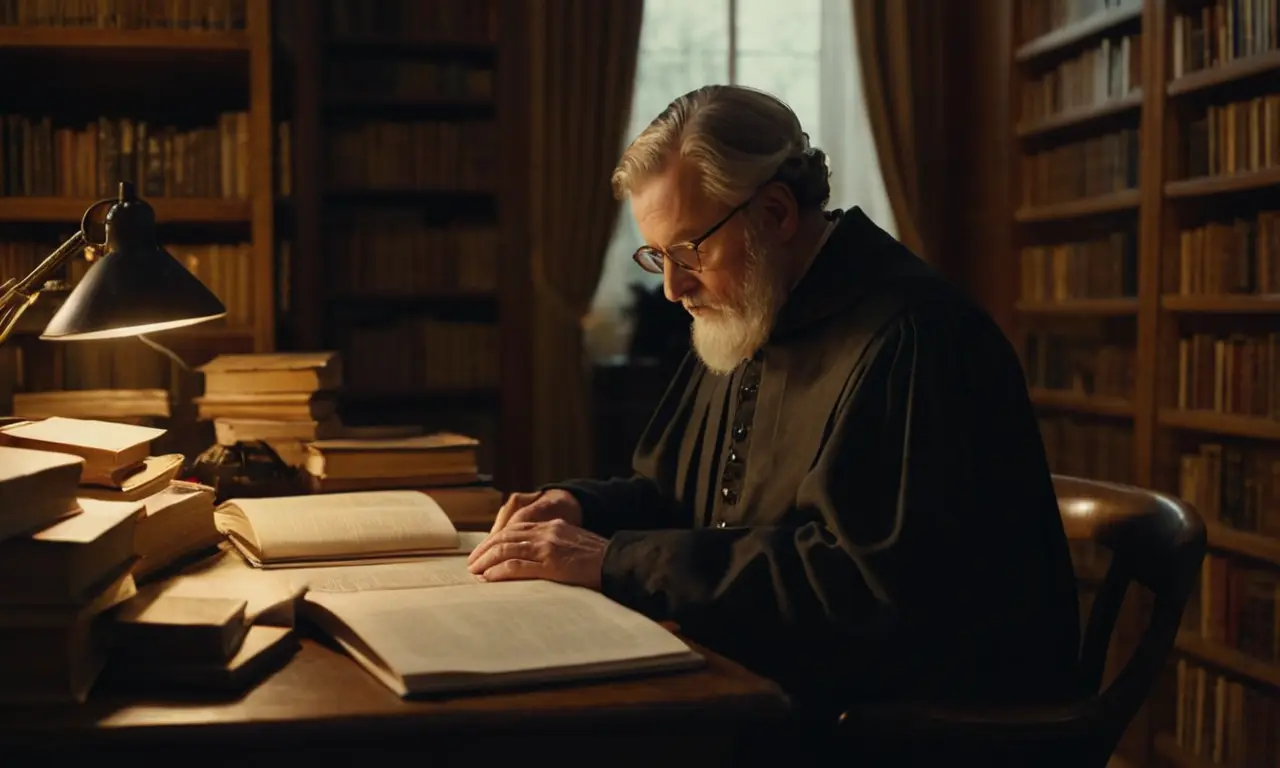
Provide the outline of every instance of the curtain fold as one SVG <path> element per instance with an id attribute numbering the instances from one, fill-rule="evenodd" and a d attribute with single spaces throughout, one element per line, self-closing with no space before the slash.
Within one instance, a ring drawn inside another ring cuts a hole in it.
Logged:
<path id="1" fill-rule="evenodd" d="M 582 320 L 589 312 L 618 210 L 609 183 L 629 119 L 643 11 L 643 0 L 529 0 L 530 68 L 530 221 L 533 330 L 533 471 L 535 484 L 591 473 L 593 441 L 590 416 L 591 395 L 582 337 Z"/>
<path id="2" fill-rule="evenodd" d="M 856 40 L 868 113 L 884 179 L 900 240 L 923 258 L 936 262 L 943 261 L 943 233 L 938 230 L 946 200 L 940 199 L 946 179 L 947 156 L 946 121 L 943 113 L 944 75 L 943 27 L 945 16 L 936 0 L 852 0 Z"/>

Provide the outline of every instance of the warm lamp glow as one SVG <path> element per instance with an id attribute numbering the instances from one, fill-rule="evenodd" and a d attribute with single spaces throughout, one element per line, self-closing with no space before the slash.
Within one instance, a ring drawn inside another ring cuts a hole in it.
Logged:
<path id="1" fill-rule="evenodd" d="M 41 340 L 60 341 L 79 341 L 102 340 L 136 336 L 195 325 L 201 323 L 225 317 L 226 312 L 203 317 L 173 320 L 139 325 L 125 326 L 82 333 L 57 336 L 41 336 Z"/>

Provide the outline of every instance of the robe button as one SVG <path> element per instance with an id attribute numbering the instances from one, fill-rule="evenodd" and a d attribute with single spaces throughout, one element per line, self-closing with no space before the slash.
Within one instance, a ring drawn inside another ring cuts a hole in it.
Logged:
<path id="1" fill-rule="evenodd" d="M 727 528 L 727 524 L 725 521 L 721 520 L 716 524 L 716 528 L 723 529 Z"/>
<path id="2" fill-rule="evenodd" d="M 730 448 L 728 455 L 728 463 L 735 464 L 739 463 L 741 458 L 736 449 Z"/>
<path id="3" fill-rule="evenodd" d="M 758 384 L 754 383 L 749 383 L 747 384 L 743 384 L 740 389 L 741 393 L 745 395 L 751 395 L 758 391 Z"/>
<path id="4" fill-rule="evenodd" d="M 736 440 L 741 440 L 745 439 L 749 431 L 747 425 L 743 424 L 739 424 L 734 426 L 732 434 Z"/>
<path id="5" fill-rule="evenodd" d="M 722 497 L 726 503 L 731 505 L 736 503 L 738 499 L 738 493 L 733 489 L 727 486 L 726 486 L 721 489 Z"/>

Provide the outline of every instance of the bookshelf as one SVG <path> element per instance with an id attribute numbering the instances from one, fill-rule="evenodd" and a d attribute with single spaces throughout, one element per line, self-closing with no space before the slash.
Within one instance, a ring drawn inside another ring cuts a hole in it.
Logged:
<path id="1" fill-rule="evenodd" d="M 344 355 L 346 378 L 340 414 L 347 423 L 409 423 L 472 434 L 481 440 L 480 467 L 505 488 L 529 482 L 529 354 L 520 343 L 528 327 L 528 285 L 520 268 L 522 170 L 527 164 L 517 141 L 502 139 L 523 123 L 517 74 L 522 70 L 523 3 L 500 0 L 399 1 L 373 4 L 353 0 L 291 1 L 288 5 L 289 46 L 295 71 L 291 108 L 295 154 L 291 304 L 285 320 L 290 347 L 338 349 Z"/>
<path id="2" fill-rule="evenodd" d="M 1136 764 L 1253 766 L 1280 763 L 1280 743 L 1255 733 L 1280 732 L 1280 379 L 1276 319 L 1280 303 L 1280 5 L 1263 0 L 1009 0 L 1012 27 L 1009 140 L 1013 145 L 1011 241 L 1017 276 L 1014 333 L 1023 355 L 1055 471 L 1121 480 L 1179 495 L 1196 505 L 1208 522 L 1210 557 L 1164 681 L 1122 741 L 1121 753 Z M 1126 608 L 1127 639 L 1116 637 L 1119 654 L 1144 620 L 1141 600 Z M 1078 562 L 1097 555 L 1078 549 Z"/>

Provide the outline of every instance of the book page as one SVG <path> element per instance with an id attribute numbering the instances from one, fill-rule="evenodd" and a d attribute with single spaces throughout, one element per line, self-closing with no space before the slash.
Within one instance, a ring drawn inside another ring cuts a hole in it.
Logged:
<path id="1" fill-rule="evenodd" d="M 238 508 L 249 522 L 257 540 L 262 562 L 403 554 L 440 549 L 456 549 L 459 545 L 458 533 L 439 505 L 427 495 L 412 491 L 372 491 L 254 499 L 236 499 L 226 504 Z"/>
<path id="2" fill-rule="evenodd" d="M 466 556 L 447 556 L 420 559 L 406 562 L 362 564 L 328 567 L 292 568 L 285 572 L 292 586 L 316 592 L 354 592 L 439 587 L 481 583 L 468 569 Z"/>
<path id="3" fill-rule="evenodd" d="M 655 622 L 590 590 L 544 581 L 514 581 L 461 586 L 358 592 L 310 592 L 305 600 L 328 611 L 361 639 L 391 671 L 407 680 L 409 690 L 432 687 L 425 677 L 456 675 L 493 675 L 638 662 L 648 659 L 697 657 L 683 641 Z"/>

